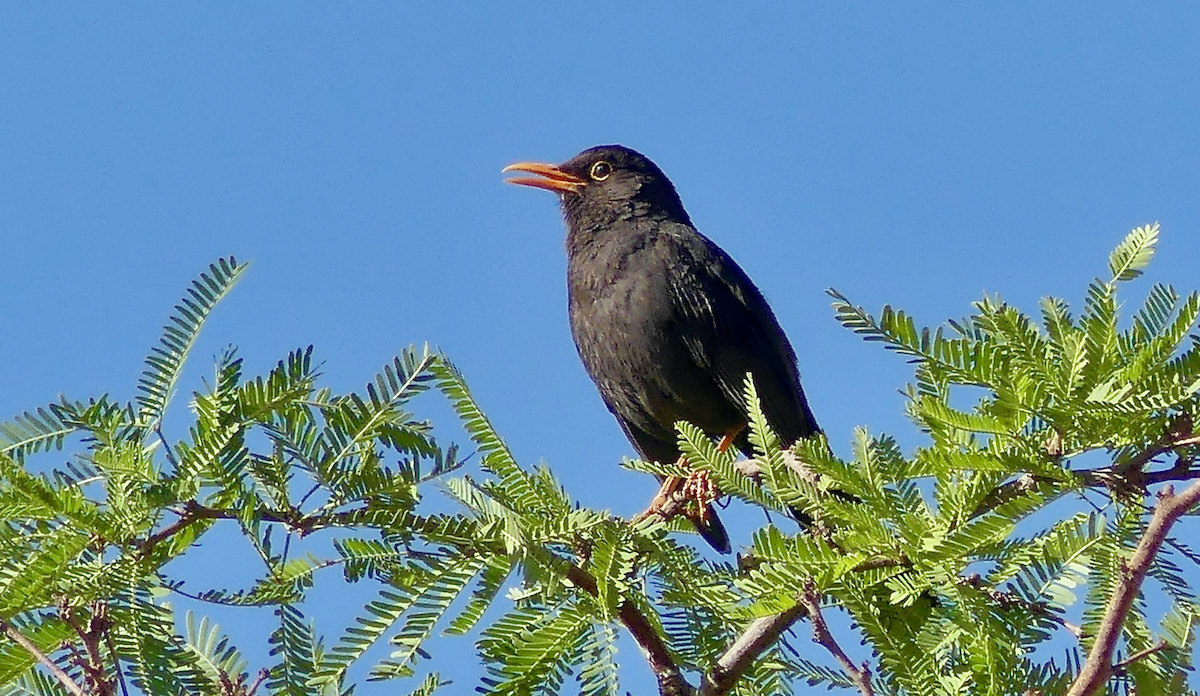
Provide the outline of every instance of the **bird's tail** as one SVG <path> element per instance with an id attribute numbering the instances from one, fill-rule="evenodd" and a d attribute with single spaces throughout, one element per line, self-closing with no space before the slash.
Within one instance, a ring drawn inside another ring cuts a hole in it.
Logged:
<path id="1" fill-rule="evenodd" d="M 696 528 L 698 532 L 718 553 L 727 554 L 731 552 L 731 546 L 728 534 L 716 512 L 713 505 L 709 503 L 705 516 L 689 515 L 689 519 Z"/>

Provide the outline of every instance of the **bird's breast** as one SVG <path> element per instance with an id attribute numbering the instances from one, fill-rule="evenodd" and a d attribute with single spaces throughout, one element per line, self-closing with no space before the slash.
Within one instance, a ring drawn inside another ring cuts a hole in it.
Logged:
<path id="1" fill-rule="evenodd" d="M 573 336 L 583 364 L 609 407 L 622 421 L 656 431 L 667 441 L 673 441 L 673 423 L 680 419 L 698 422 L 713 420 L 712 426 L 721 426 L 728 417 L 723 404 L 715 419 L 694 410 L 697 404 L 710 404 L 722 398 L 710 375 L 694 359 L 687 342 L 688 322 L 695 319 L 680 314 L 678 298 L 681 288 L 691 284 L 690 263 L 669 240 L 650 238 L 637 243 L 609 246 L 596 245 L 570 257 L 568 268 L 570 322 Z"/>

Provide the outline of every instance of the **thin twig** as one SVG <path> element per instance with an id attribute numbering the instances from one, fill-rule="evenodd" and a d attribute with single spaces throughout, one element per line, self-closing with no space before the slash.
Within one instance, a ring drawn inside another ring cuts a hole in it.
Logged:
<path id="1" fill-rule="evenodd" d="M 1172 450 L 1189 445 L 1200 444 L 1200 438 L 1193 431 L 1193 425 L 1190 414 L 1182 414 L 1171 421 L 1165 431 L 1156 442 L 1137 455 L 1119 465 L 1122 472 L 1130 472 L 1139 470 L 1156 457 Z"/>
<path id="2" fill-rule="evenodd" d="M 8 638 L 15 642 L 37 659 L 39 663 L 46 667 L 55 678 L 68 690 L 76 696 L 85 696 L 84 692 L 80 686 L 63 670 L 34 644 L 12 626 L 4 620 L 0 618 L 0 627 Z"/>
<path id="3" fill-rule="evenodd" d="M 1079 470 L 1071 472 L 1084 487 L 1108 486 L 1116 480 L 1126 479 L 1140 489 L 1166 482 L 1200 480 L 1200 470 L 1192 468 L 1187 460 L 1182 458 L 1169 469 L 1140 473 L 1140 468 L 1158 456 L 1178 448 L 1200 444 L 1200 435 L 1190 435 L 1164 443 L 1159 442 L 1133 459 L 1118 466 L 1108 466 Z M 1014 480 L 999 486 L 988 495 L 971 514 L 972 519 L 991 511 L 1002 504 L 1037 490 L 1053 491 L 1056 479 L 1040 475 L 1026 474 Z M 1139 468 L 1135 471 L 1130 465 L 1136 463 Z"/>
<path id="4" fill-rule="evenodd" d="M 180 519 L 148 537 L 138 545 L 145 554 L 153 547 L 177 533 L 182 529 L 200 520 L 211 519 L 225 519 L 240 520 L 240 514 L 236 511 L 205 507 L 194 501 L 186 501 L 182 510 L 175 510 L 176 514 L 180 515 Z M 311 516 L 298 519 L 292 516 L 284 516 L 269 510 L 259 510 L 256 514 L 260 521 L 282 524 L 305 535 L 325 525 L 334 525 L 349 517 L 354 511 L 343 512 L 325 516 Z"/>
<path id="5" fill-rule="evenodd" d="M 1160 640 L 1156 645 L 1150 647 L 1136 652 L 1125 659 L 1113 665 L 1113 672 L 1120 675 L 1128 666 L 1149 656 L 1167 649 L 1170 645 L 1165 641 Z"/>
<path id="6" fill-rule="evenodd" d="M 623 599 L 618 606 L 618 620 L 625 626 L 645 656 L 658 682 L 660 696 L 722 696 L 732 690 L 737 681 L 761 654 L 777 641 L 781 635 L 797 621 L 808 615 L 807 609 L 799 603 L 782 613 L 758 619 L 751 623 L 718 660 L 712 672 L 704 676 L 699 689 L 695 689 L 688 683 L 668 647 L 650 622 L 632 602 Z M 566 567 L 566 579 L 595 597 L 598 593 L 596 581 L 587 571 L 569 563 Z"/>
<path id="7" fill-rule="evenodd" d="M 856 685 L 863 696 L 874 696 L 869 665 L 865 661 L 861 666 L 854 663 L 837 642 L 824 620 L 820 606 L 820 595 L 810 583 L 803 589 L 800 599 L 807 611 L 813 627 L 813 641 L 826 648 Z"/>
<path id="8" fill-rule="evenodd" d="M 179 466 L 178 462 L 162 430 L 161 421 L 155 428 L 155 432 L 164 448 L 164 452 L 167 459 L 170 464 L 177 469 Z"/>
<path id="9" fill-rule="evenodd" d="M 1170 481 L 1185 481 L 1200 478 L 1200 471 L 1191 468 L 1190 460 L 1181 456 L 1171 468 L 1155 472 L 1142 472 L 1143 468 L 1158 456 L 1181 448 L 1200 444 L 1200 436 L 1194 432 L 1191 417 L 1185 414 L 1172 419 L 1159 438 L 1129 460 L 1108 466 L 1069 472 L 1085 487 L 1102 485 L 1110 488 L 1115 481 L 1123 481 L 1143 491 L 1149 486 Z M 998 487 L 982 500 L 970 517 L 975 518 L 987 513 L 1006 502 L 1043 488 L 1049 492 L 1054 490 L 1055 478 L 1026 474 L 1017 479 Z"/>
<path id="10" fill-rule="evenodd" d="M 1159 501 L 1141 538 L 1130 559 L 1121 563 L 1121 580 L 1106 607 L 1093 644 L 1078 676 L 1065 696 L 1088 696 L 1098 692 L 1112 675 L 1114 668 L 1112 660 L 1124 623 L 1152 564 L 1175 521 L 1200 502 L 1200 481 L 1196 481 L 1178 496 L 1169 485 L 1159 495 Z"/>
<path id="11" fill-rule="evenodd" d="M 1047 603 L 1039 601 L 1032 601 L 1011 593 L 999 591 L 984 581 L 979 574 L 971 574 L 956 581 L 959 585 L 968 587 L 984 595 L 998 607 L 1003 608 L 1018 607 L 1060 625 L 1078 639 L 1083 636 L 1082 628 L 1064 619 L 1061 615 L 1054 612 Z"/>
<path id="12" fill-rule="evenodd" d="M 777 641 L 790 626 L 808 614 L 806 608 L 799 603 L 781 614 L 760 618 L 751 623 L 719 659 L 711 674 L 705 675 L 698 691 L 688 683 L 668 647 L 645 615 L 630 601 L 622 600 L 618 607 L 618 618 L 634 639 L 645 656 L 658 683 L 660 696 L 722 696 L 730 691 L 736 682 L 762 653 Z M 598 596 L 596 581 L 588 572 L 572 563 L 566 566 L 567 579 L 593 596 Z"/>
<path id="13" fill-rule="evenodd" d="M 264 668 L 259 671 L 255 680 L 246 693 L 246 696 L 254 696 L 257 689 L 268 677 L 270 673 L 267 669 Z"/>
<path id="14" fill-rule="evenodd" d="M 105 664 L 100 642 L 110 637 L 110 631 L 113 626 L 113 622 L 108 613 L 108 606 L 100 600 L 91 604 L 91 615 L 88 619 L 86 628 L 79 621 L 66 597 L 59 597 L 58 602 L 59 616 L 75 631 L 86 649 L 86 656 L 75 651 L 73 658 L 75 663 L 86 677 L 84 690 L 97 696 L 111 696 L 115 694 L 115 689 Z M 116 665 L 118 675 L 120 664 Z"/>

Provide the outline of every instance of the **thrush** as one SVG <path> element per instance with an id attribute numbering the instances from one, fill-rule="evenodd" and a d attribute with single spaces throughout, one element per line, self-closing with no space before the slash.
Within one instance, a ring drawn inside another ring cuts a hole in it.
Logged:
<path id="1" fill-rule="evenodd" d="M 558 194 L 566 225 L 567 277 L 570 327 L 580 358 L 607 406 L 642 459 L 668 464 L 682 459 L 674 424 L 685 420 L 751 456 L 744 396 L 745 375 L 752 374 L 767 420 L 785 445 L 820 431 L 802 390 L 795 352 L 760 290 L 728 254 L 694 227 L 672 183 L 650 159 L 627 147 L 611 145 L 589 148 L 559 165 L 519 162 L 503 170 L 536 175 L 509 179 L 510 183 L 541 188 Z M 717 552 L 730 552 L 729 536 L 708 500 L 688 516 L 702 536 Z"/>

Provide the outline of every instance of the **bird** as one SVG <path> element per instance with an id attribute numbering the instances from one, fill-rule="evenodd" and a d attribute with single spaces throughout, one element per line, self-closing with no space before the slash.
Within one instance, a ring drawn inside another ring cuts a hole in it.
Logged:
<path id="1" fill-rule="evenodd" d="M 559 165 L 520 161 L 502 170 L 534 175 L 506 179 L 509 183 L 552 191 L 559 197 L 566 227 L 567 285 L 570 329 L 582 363 L 604 402 L 641 458 L 669 465 L 682 459 L 674 424 L 687 420 L 710 436 L 752 457 L 743 392 L 747 373 L 752 374 L 766 419 L 785 445 L 821 432 L 801 386 L 796 354 L 764 296 L 733 258 L 694 226 L 673 184 L 658 166 L 640 152 L 617 144 L 590 147 Z M 730 553 L 730 540 L 709 499 L 688 516 L 702 537 L 719 553 Z"/>

